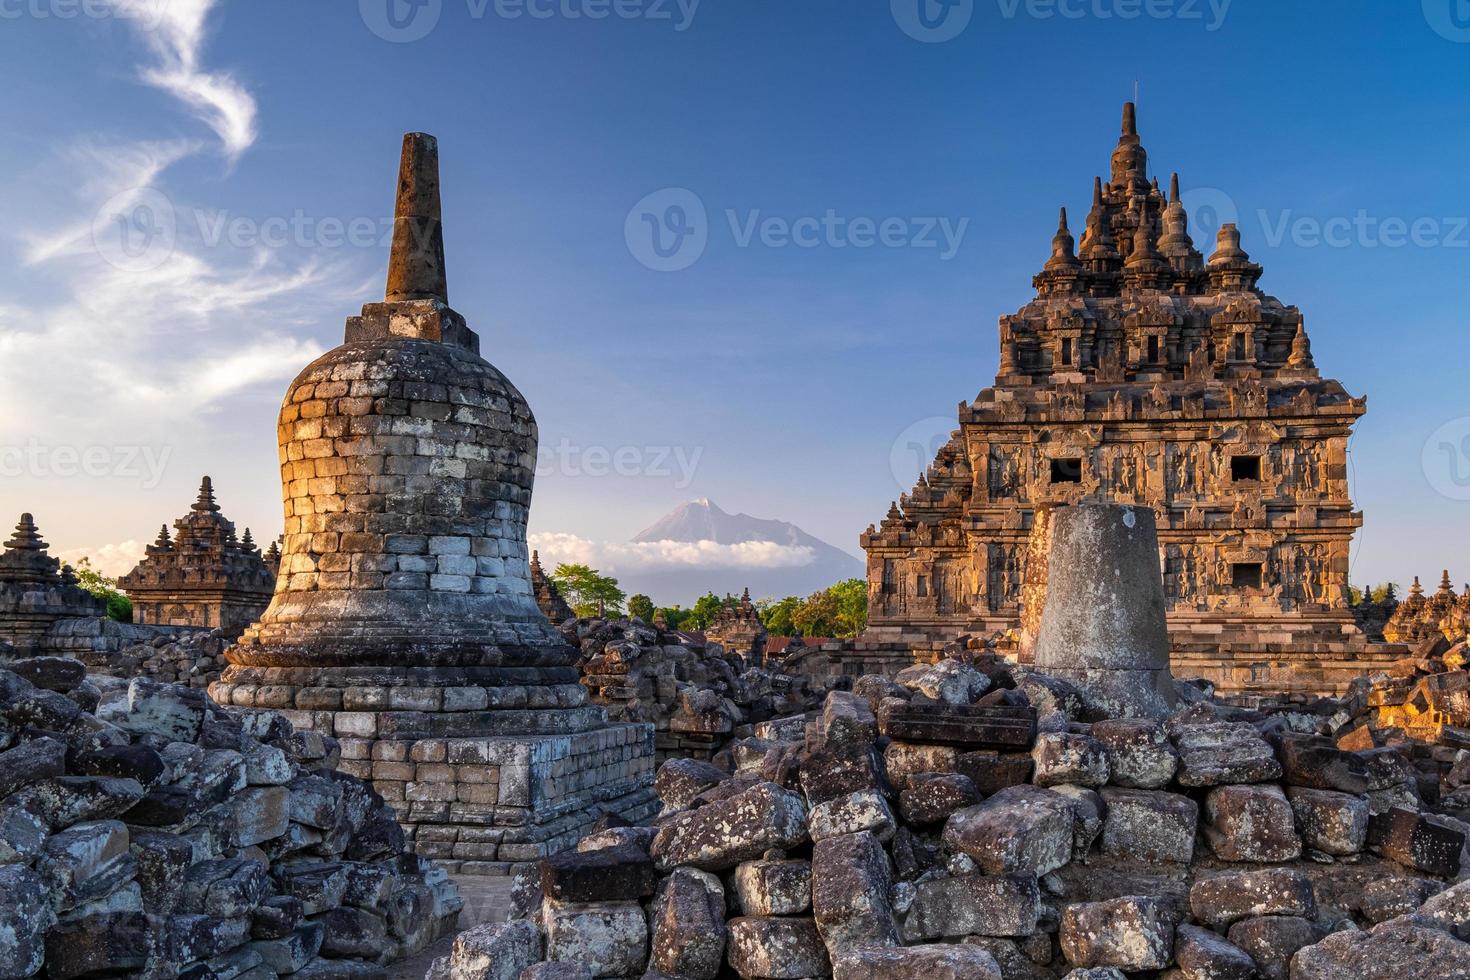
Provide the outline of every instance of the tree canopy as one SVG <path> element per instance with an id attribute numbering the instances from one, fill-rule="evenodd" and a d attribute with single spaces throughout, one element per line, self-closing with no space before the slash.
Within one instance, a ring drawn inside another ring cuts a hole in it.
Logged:
<path id="1" fill-rule="evenodd" d="M 104 576 L 92 566 L 90 557 L 82 557 L 73 570 L 78 580 L 78 585 L 89 593 L 106 601 L 109 618 L 121 622 L 130 623 L 133 619 L 133 610 L 130 598 L 118 589 L 116 579 Z"/>
<path id="2" fill-rule="evenodd" d="M 800 635 L 804 637 L 855 637 L 865 629 L 867 624 L 867 584 L 861 579 L 849 579 L 802 599 L 792 595 L 778 600 L 762 600 L 758 605 L 763 623 L 772 635 Z"/>
<path id="3" fill-rule="evenodd" d="M 640 619 L 647 623 L 652 623 L 655 613 L 655 608 L 651 599 L 646 595 L 640 593 L 632 595 L 628 600 L 627 607 L 629 615 Z"/>
<path id="4" fill-rule="evenodd" d="M 550 577 L 578 617 L 602 617 L 622 615 L 626 594 L 619 588 L 617 579 L 607 576 L 584 564 L 559 564 Z"/>

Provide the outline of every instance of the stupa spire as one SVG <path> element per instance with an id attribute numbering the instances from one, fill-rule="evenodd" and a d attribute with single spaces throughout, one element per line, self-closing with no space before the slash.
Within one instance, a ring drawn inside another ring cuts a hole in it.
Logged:
<path id="1" fill-rule="evenodd" d="M 398 181 L 392 247 L 387 279 L 386 302 L 393 303 L 420 300 L 434 300 L 448 305 L 447 282 L 443 239 L 438 146 L 435 137 L 422 133 L 409 133 L 404 136 Z"/>
<path id="2" fill-rule="evenodd" d="M 1081 266 L 1075 254 L 1075 241 L 1068 227 L 1068 215 L 1064 206 L 1060 211 L 1058 228 L 1052 242 L 1052 256 L 1045 265 L 1046 270 L 1074 269 Z"/>
<path id="3" fill-rule="evenodd" d="M 219 512 L 220 508 L 215 499 L 211 478 L 206 475 L 202 480 L 197 500 L 192 509 L 197 512 Z"/>
<path id="4" fill-rule="evenodd" d="M 1136 105 L 1133 101 L 1124 103 L 1121 136 L 1122 141 L 1136 143 L 1140 142 L 1137 122 Z"/>
<path id="5" fill-rule="evenodd" d="M 48 548 L 38 530 L 37 526 L 31 513 L 23 513 L 18 523 L 15 527 L 15 532 L 5 546 L 6 550 L 19 551 L 44 551 Z"/>

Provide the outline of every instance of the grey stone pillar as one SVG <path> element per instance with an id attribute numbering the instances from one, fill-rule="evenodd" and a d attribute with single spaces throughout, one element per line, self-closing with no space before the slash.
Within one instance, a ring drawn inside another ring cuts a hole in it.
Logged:
<path id="1" fill-rule="evenodd" d="M 1050 516 L 1051 545 L 1047 563 L 1048 587 L 1035 652 L 1035 668 L 1081 686 L 1091 709 L 1112 717 L 1163 717 L 1173 712 L 1178 704 L 1169 667 L 1169 647 L 1155 517 L 1151 509 L 1091 503 L 1054 510 Z"/>

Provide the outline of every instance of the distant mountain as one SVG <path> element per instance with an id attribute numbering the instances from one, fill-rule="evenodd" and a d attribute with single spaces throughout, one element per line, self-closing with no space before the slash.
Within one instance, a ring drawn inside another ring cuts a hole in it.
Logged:
<path id="1" fill-rule="evenodd" d="M 812 594 L 844 579 L 865 577 L 864 563 L 854 556 L 815 537 L 789 522 L 728 513 L 705 497 L 680 506 L 633 538 L 634 543 L 678 542 L 683 543 L 713 542 L 721 546 L 747 546 L 718 549 L 720 556 L 710 567 L 630 570 L 621 581 L 625 590 L 649 594 L 658 604 L 688 604 L 706 592 L 739 594 L 747 586 L 754 598 Z M 739 564 L 731 568 L 731 552 L 741 555 Z"/>

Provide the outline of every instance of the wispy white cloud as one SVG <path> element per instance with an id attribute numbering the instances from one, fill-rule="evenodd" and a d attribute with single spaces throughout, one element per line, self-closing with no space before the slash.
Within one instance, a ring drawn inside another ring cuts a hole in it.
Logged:
<path id="1" fill-rule="evenodd" d="M 710 540 L 691 542 L 666 540 L 635 543 L 619 543 L 591 540 L 567 533 L 549 532 L 529 535 L 530 545 L 540 552 L 543 563 L 550 566 L 560 563 L 587 564 L 607 572 L 622 573 L 683 568 L 694 569 L 782 569 L 806 567 L 815 561 L 815 551 L 811 547 L 782 545 L 772 542 L 750 542 L 723 544 Z"/>
<path id="2" fill-rule="evenodd" d="M 254 142 L 257 136 L 257 104 L 246 88 L 229 73 L 201 68 L 202 53 L 207 37 L 208 19 L 218 0 L 154 0 L 151 15 L 130 20 L 158 57 L 158 63 L 142 69 L 142 78 L 149 84 L 169 93 L 190 107 L 196 116 L 215 132 L 228 159 L 237 160 Z M 137 6 L 139 0 L 110 0 L 122 13 Z"/>
<path id="3" fill-rule="evenodd" d="M 11 217 L 13 240 L 0 239 L 0 256 L 8 249 L 26 272 L 0 309 L 0 447 L 41 438 L 48 447 L 165 444 L 180 459 L 212 451 L 212 417 L 248 389 L 281 386 L 321 351 L 320 345 L 295 333 L 300 324 L 318 321 L 327 308 L 339 310 L 343 292 L 363 275 L 351 258 L 326 259 L 298 248 L 236 247 L 207 241 L 189 217 L 219 202 L 195 199 L 173 176 L 177 164 L 215 150 L 233 165 L 256 139 L 257 103 L 241 82 L 206 65 L 203 54 L 217 0 L 108 0 L 141 43 L 139 75 L 211 128 L 214 137 L 171 139 L 85 132 L 4 191 L 25 208 Z M 48 475 L 33 473 L 8 485 L 6 490 L 33 498 L 46 493 Z"/>

